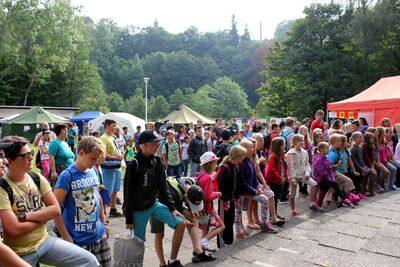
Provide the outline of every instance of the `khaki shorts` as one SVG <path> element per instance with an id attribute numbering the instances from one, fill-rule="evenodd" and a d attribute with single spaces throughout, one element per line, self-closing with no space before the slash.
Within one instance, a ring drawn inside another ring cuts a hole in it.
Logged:
<path id="1" fill-rule="evenodd" d="M 307 179 L 303 178 L 298 178 L 300 179 L 295 178 L 293 179 L 292 177 L 290 184 L 290 196 L 291 198 L 295 198 L 297 193 L 298 182 L 301 182 L 306 184 L 310 186 L 311 187 L 316 186 L 317 184 L 311 177 Z"/>
<path id="2" fill-rule="evenodd" d="M 345 193 L 346 195 L 350 192 L 355 189 L 355 187 L 351 179 L 348 177 L 339 172 L 335 172 L 334 174 L 336 182 L 337 182 L 341 190 L 342 189 Z"/>

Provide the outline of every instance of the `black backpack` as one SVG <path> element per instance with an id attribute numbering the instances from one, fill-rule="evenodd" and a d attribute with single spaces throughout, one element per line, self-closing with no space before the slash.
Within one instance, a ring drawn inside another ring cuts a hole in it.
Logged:
<path id="1" fill-rule="evenodd" d="M 271 140 L 270 133 L 266 133 L 268 134 L 264 136 L 264 152 L 268 147 L 268 150 L 271 146 Z"/>
<path id="2" fill-rule="evenodd" d="M 14 202 L 13 193 L 11 186 L 8 183 L 2 176 L 0 179 L 0 186 L 3 190 L 7 192 L 9 199 L 11 207 L 12 206 Z M 40 192 L 40 176 L 36 173 L 32 171 L 27 172 L 32 179 L 39 190 Z"/>

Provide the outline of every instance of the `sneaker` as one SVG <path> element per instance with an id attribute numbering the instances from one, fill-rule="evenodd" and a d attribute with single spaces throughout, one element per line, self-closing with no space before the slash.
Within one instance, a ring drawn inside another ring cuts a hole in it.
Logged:
<path id="1" fill-rule="evenodd" d="M 296 210 L 292 210 L 291 215 L 292 216 L 294 217 L 300 215 L 300 212 Z"/>
<path id="2" fill-rule="evenodd" d="M 193 252 L 192 262 L 197 263 L 197 262 L 212 261 L 216 260 L 216 257 L 212 256 L 214 255 L 209 254 L 205 251 L 204 251 L 201 253 Z"/>
<path id="3" fill-rule="evenodd" d="M 215 252 L 216 252 L 216 249 L 212 247 L 209 243 L 203 243 L 205 244 L 201 244 L 201 248 L 204 250 L 202 251 Z"/>
<path id="4" fill-rule="evenodd" d="M 310 204 L 309 208 L 314 211 L 318 211 L 323 212 L 324 210 L 323 208 L 318 206 L 318 205 L 314 203 L 315 204 Z"/>
<path id="5" fill-rule="evenodd" d="M 248 237 L 250 235 L 246 230 L 242 230 L 242 233 L 244 237 Z"/>
<path id="6" fill-rule="evenodd" d="M 342 201 L 341 204 L 343 206 L 348 208 L 352 208 L 354 209 L 355 207 L 351 202 L 349 199 L 346 199 Z"/>
<path id="7" fill-rule="evenodd" d="M 375 192 L 379 194 L 381 194 L 385 192 L 386 192 L 386 190 L 380 186 L 378 185 L 376 185 L 375 188 Z"/>
<path id="8" fill-rule="evenodd" d="M 279 204 L 287 204 L 288 203 L 288 199 L 282 199 L 278 200 L 279 202 Z"/>
<path id="9" fill-rule="evenodd" d="M 272 227 L 273 226 L 268 223 L 266 224 L 262 224 L 261 227 L 261 231 L 263 232 L 275 234 L 279 232 L 278 231 Z"/>
<path id="10" fill-rule="evenodd" d="M 116 203 L 118 205 L 122 205 L 121 199 L 118 197 L 117 196 Z"/>
<path id="11" fill-rule="evenodd" d="M 124 215 L 115 209 L 111 209 L 109 215 L 111 217 L 123 217 Z"/>
<path id="12" fill-rule="evenodd" d="M 368 197 L 362 194 L 358 194 L 357 196 L 358 196 L 360 200 L 364 200 L 368 199 Z"/>
<path id="13" fill-rule="evenodd" d="M 398 189 L 396 186 L 397 185 L 390 185 L 389 188 L 390 191 L 394 191 Z"/>
<path id="14" fill-rule="evenodd" d="M 168 265 L 166 266 L 171 267 L 183 267 L 183 266 L 180 261 L 181 260 L 176 260 L 172 263 L 168 262 Z"/>
<path id="15" fill-rule="evenodd" d="M 241 241 L 245 239 L 245 237 L 242 233 L 238 233 L 237 235 L 236 233 L 236 239 L 239 241 Z"/>
<path id="16" fill-rule="evenodd" d="M 348 200 L 353 204 L 357 204 L 360 200 L 360 198 L 356 195 L 352 193 L 350 193 L 348 197 Z"/>
<path id="17" fill-rule="evenodd" d="M 281 215 L 277 215 L 277 218 L 281 220 L 285 221 L 285 217 L 279 216 Z"/>

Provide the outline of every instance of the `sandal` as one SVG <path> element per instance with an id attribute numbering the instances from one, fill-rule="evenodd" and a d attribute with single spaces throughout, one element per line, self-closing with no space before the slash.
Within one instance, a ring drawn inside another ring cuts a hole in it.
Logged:
<path id="1" fill-rule="evenodd" d="M 260 230 L 260 226 L 256 224 L 248 224 L 247 227 L 248 228 L 255 230 Z"/>
<path id="2" fill-rule="evenodd" d="M 261 226 L 261 231 L 263 232 L 275 234 L 279 232 L 278 231 L 272 227 L 272 226 L 268 224 L 265 224 Z"/>
<path id="3" fill-rule="evenodd" d="M 285 220 L 281 220 L 281 219 L 276 218 L 272 220 L 271 219 L 271 223 L 272 225 L 283 226 L 285 224 Z"/>
<path id="4" fill-rule="evenodd" d="M 250 235 L 246 230 L 242 230 L 242 234 L 245 238 L 246 237 Z"/>

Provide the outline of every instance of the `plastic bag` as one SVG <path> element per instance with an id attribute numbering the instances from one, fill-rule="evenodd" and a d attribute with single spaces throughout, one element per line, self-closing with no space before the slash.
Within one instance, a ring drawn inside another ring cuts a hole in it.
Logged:
<path id="1" fill-rule="evenodd" d="M 114 267 L 143 266 L 143 263 L 145 248 L 144 242 L 140 238 L 134 237 L 133 230 L 125 232 L 122 236 L 116 237 L 114 241 Z"/>

